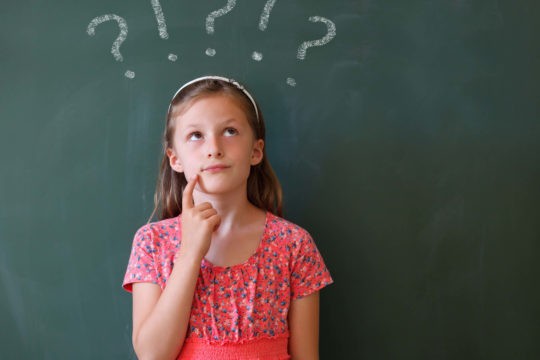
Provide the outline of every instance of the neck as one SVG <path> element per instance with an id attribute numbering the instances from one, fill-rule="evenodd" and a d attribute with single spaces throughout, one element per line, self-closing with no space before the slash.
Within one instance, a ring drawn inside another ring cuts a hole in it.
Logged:
<path id="1" fill-rule="evenodd" d="M 241 227 L 246 224 L 250 224 L 253 218 L 258 212 L 262 211 L 248 201 L 246 190 L 242 189 L 236 192 L 224 194 L 208 194 L 195 190 L 193 196 L 195 205 L 205 202 L 209 202 L 218 213 L 221 219 L 221 222 L 218 229 L 218 233 L 227 233 L 236 227 Z"/>

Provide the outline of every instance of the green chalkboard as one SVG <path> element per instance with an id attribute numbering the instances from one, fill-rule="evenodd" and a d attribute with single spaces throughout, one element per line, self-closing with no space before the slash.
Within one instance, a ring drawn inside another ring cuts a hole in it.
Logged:
<path id="1" fill-rule="evenodd" d="M 243 82 L 259 101 L 267 123 L 269 156 L 285 190 L 285 216 L 311 231 L 336 283 L 321 292 L 321 359 L 540 359 L 540 261 L 540 41 L 540 6 L 538 1 L 446 0 L 229 1 L 229 11 L 224 10 L 228 1 L 24 1 L 3 3 L 0 20 L 0 359 L 135 359 L 131 345 L 131 297 L 120 288 L 135 230 L 147 221 L 153 207 L 153 193 L 160 157 L 160 138 L 169 98 L 181 83 L 203 74 L 222 74 Z M 320 43 L 302 52 L 302 43 L 316 40 Z M 110 51 L 118 36 L 118 51 Z"/>

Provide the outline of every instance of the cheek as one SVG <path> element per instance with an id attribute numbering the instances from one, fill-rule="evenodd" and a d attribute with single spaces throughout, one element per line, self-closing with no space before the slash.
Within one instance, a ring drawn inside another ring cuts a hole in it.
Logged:
<path id="1" fill-rule="evenodd" d="M 250 162 L 252 158 L 255 153 L 253 148 L 251 144 L 243 144 L 240 146 L 236 146 L 237 157 L 243 159 L 244 162 Z"/>
<path id="2" fill-rule="evenodd" d="M 195 167 L 195 163 L 193 160 L 193 158 L 188 156 L 189 157 L 183 157 L 182 159 L 182 163 L 184 168 L 184 172 L 185 172 L 190 175 L 194 172 Z"/>
<path id="3" fill-rule="evenodd" d="M 192 163 L 194 158 L 196 158 L 197 154 L 197 144 L 191 143 L 180 143 L 177 147 L 178 151 L 178 155 L 182 162 L 187 164 Z"/>

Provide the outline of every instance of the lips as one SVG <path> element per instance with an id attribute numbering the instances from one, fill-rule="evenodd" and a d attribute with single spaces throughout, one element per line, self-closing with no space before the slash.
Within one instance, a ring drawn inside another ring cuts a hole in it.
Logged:
<path id="1" fill-rule="evenodd" d="M 230 167 L 229 166 L 221 164 L 217 164 L 209 166 L 203 168 L 202 171 L 203 172 L 218 172 L 226 169 Z"/>

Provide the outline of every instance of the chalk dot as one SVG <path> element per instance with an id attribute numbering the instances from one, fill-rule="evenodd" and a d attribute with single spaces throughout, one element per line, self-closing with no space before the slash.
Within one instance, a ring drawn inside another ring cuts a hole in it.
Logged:
<path id="1" fill-rule="evenodd" d="M 215 56 L 216 52 L 216 50 L 211 48 L 207 48 L 209 49 L 206 49 L 206 55 L 211 56 Z"/>
<path id="2" fill-rule="evenodd" d="M 256 61 L 260 61 L 264 58 L 263 57 L 262 53 L 254 51 L 252 54 L 252 59 Z"/>
<path id="3" fill-rule="evenodd" d="M 287 81 L 287 84 L 293 87 L 296 86 L 296 80 L 293 78 L 287 78 L 286 83 Z"/>
<path id="4" fill-rule="evenodd" d="M 135 77 L 135 73 L 133 71 L 127 70 L 129 71 L 126 71 L 124 75 L 125 75 L 125 77 L 132 79 Z"/>
<path id="5" fill-rule="evenodd" d="M 168 55 L 168 58 L 169 60 L 174 62 L 175 61 L 178 59 L 178 56 L 174 54 L 173 55 L 172 53 Z"/>

